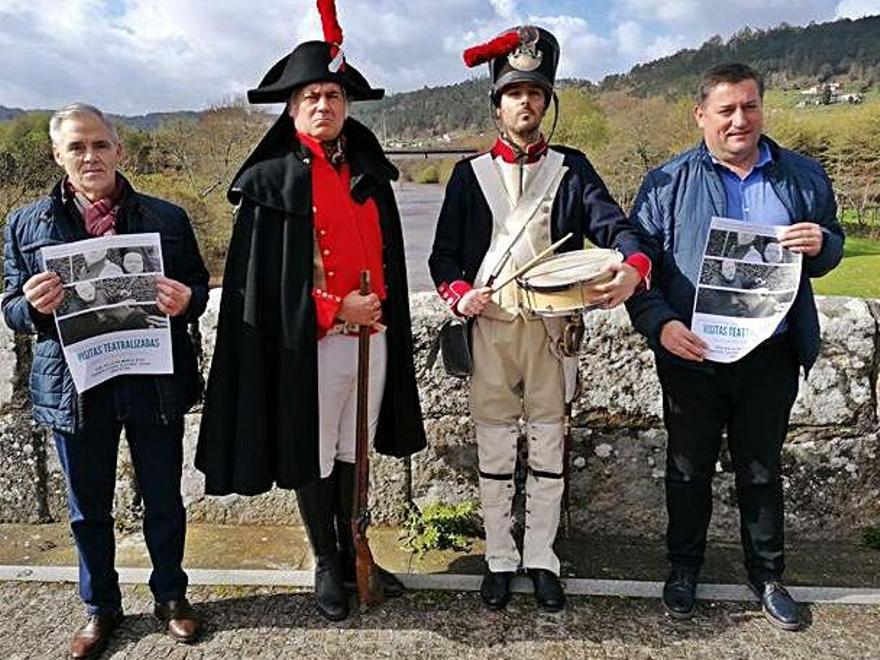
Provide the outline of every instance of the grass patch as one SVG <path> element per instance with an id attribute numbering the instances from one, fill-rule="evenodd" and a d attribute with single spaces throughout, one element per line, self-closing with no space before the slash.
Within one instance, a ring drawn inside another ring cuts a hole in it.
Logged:
<path id="1" fill-rule="evenodd" d="M 413 182 L 421 184 L 437 184 L 440 180 L 440 175 L 439 168 L 436 164 L 432 163 L 427 165 L 422 169 L 415 172 L 413 176 Z"/>
<path id="2" fill-rule="evenodd" d="M 413 511 L 404 526 L 404 535 L 403 548 L 420 555 L 430 550 L 438 550 L 451 549 L 461 551 L 470 550 L 474 538 L 481 535 L 482 528 L 477 511 L 477 502 L 470 501 L 458 504 L 433 503 L 426 506 L 420 511 Z"/>
<path id="3" fill-rule="evenodd" d="M 863 298 L 880 298 L 880 241 L 868 238 L 848 237 L 845 243 L 844 256 L 839 266 L 825 276 L 813 281 L 814 292 L 823 295 L 847 296 Z"/>

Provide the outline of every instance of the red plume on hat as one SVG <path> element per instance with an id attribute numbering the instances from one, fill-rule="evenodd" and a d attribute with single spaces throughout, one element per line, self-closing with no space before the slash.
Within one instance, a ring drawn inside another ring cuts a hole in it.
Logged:
<path id="1" fill-rule="evenodd" d="M 320 16 L 325 41 L 334 45 L 333 54 L 335 56 L 343 41 L 343 33 L 338 21 L 335 3 L 335 0 L 317 0 L 317 6 Z"/>
<path id="2" fill-rule="evenodd" d="M 464 60 L 467 66 L 471 68 L 478 66 L 500 56 L 508 55 L 520 46 L 520 36 L 519 31 L 514 29 L 499 36 L 488 42 L 466 49 L 463 54 Z"/>

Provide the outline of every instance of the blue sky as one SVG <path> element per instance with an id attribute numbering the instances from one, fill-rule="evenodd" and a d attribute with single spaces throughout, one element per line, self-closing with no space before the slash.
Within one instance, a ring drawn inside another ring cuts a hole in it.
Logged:
<path id="1" fill-rule="evenodd" d="M 0 0 L 0 105 L 29 108 L 52 108 L 74 100 L 88 101 L 113 112 L 133 114 L 159 110 L 198 109 L 223 102 L 254 86 L 268 67 L 301 40 L 320 37 L 320 26 L 314 0 L 72 0 Z M 375 84 L 393 92 L 458 81 L 484 72 L 467 70 L 461 62 L 461 50 L 518 23 L 538 23 L 554 32 L 562 45 L 561 75 L 595 80 L 686 47 L 695 47 L 716 33 L 727 37 L 746 26 L 763 29 L 785 22 L 795 25 L 880 14 L 880 0 L 610 0 L 606 2 L 564 0 L 337 0 L 347 56 Z"/>

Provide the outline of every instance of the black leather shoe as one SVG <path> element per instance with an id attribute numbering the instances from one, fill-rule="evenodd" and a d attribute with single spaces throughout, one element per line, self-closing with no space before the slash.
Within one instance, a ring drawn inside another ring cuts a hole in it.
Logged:
<path id="1" fill-rule="evenodd" d="M 114 613 L 89 615 L 85 625 L 75 632 L 70 643 L 70 658 L 92 658 L 101 654 L 108 644 L 112 632 L 123 619 L 122 611 Z"/>
<path id="2" fill-rule="evenodd" d="M 490 609 L 499 610 L 505 608 L 511 598 L 510 585 L 514 572 L 496 572 L 488 571 L 485 575 L 481 584 L 480 593 L 484 602 Z"/>
<path id="3" fill-rule="evenodd" d="M 332 621 L 341 621 L 349 616 L 349 600 L 348 593 L 344 588 L 337 555 L 316 556 L 315 580 L 314 589 L 317 609 L 321 615 Z"/>
<path id="4" fill-rule="evenodd" d="M 543 609 L 550 612 L 557 612 L 563 609 L 565 605 L 565 597 L 563 589 L 559 579 L 552 571 L 540 568 L 531 568 L 526 570 L 533 583 L 534 587 L 534 595 L 539 606 Z"/>
<path id="5" fill-rule="evenodd" d="M 784 630 L 794 631 L 801 629 L 801 622 L 798 610 L 798 606 L 783 585 L 777 581 L 759 582 L 750 581 L 749 586 L 761 602 L 763 614 L 771 623 Z"/>
<path id="6" fill-rule="evenodd" d="M 683 620 L 692 618 L 695 614 L 697 577 L 695 572 L 679 568 L 672 568 L 663 587 L 662 601 L 668 615 L 674 619 Z"/>

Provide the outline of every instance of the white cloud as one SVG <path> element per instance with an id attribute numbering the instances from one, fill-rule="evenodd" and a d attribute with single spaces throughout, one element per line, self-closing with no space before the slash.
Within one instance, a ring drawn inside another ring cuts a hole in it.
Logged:
<path id="1" fill-rule="evenodd" d="M 835 14 L 839 18 L 846 18 L 855 19 L 867 16 L 880 15 L 880 0 L 844 0 L 839 3 Z"/>
<path id="2" fill-rule="evenodd" d="M 74 100 L 90 101 L 111 111 L 130 113 L 202 107 L 254 87 L 268 68 L 301 40 L 322 38 L 314 0 L 264 0 L 260 2 L 218 2 L 214 0 L 66 0 L 62 12 L 56 0 L 0 0 L 0 103 L 13 106 L 50 108 Z M 880 11 L 880 0 L 728 0 L 707 5 L 699 0 L 612 0 L 606 4 L 592 3 L 574 16 L 558 10 L 557 0 L 355 0 L 343 0 L 338 7 L 348 58 L 375 85 L 398 91 L 463 80 L 476 74 L 463 66 L 460 53 L 467 47 L 489 39 L 505 29 L 524 21 L 542 24 L 555 33 L 562 47 L 561 75 L 596 79 L 686 47 L 695 47 L 715 32 L 728 36 L 745 25 L 768 27 L 784 21 L 797 24 Z"/>
<path id="3" fill-rule="evenodd" d="M 699 13 L 700 3 L 696 0 L 668 0 L 664 1 L 650 0 L 623 0 L 619 3 L 622 15 L 628 15 L 639 20 L 650 20 L 668 23 L 678 23 L 684 20 L 689 20 Z"/>
<path id="4" fill-rule="evenodd" d="M 616 26 L 613 34 L 618 52 L 630 62 L 635 63 L 642 63 L 670 55 L 690 45 L 684 37 L 680 37 L 661 35 L 652 35 L 647 32 L 643 25 L 634 21 L 624 21 Z"/>
<path id="5" fill-rule="evenodd" d="M 516 0 L 489 0 L 490 3 L 500 17 L 507 19 L 512 19 L 517 13 L 517 5 Z"/>
<path id="6" fill-rule="evenodd" d="M 833 20 L 839 5 L 850 3 L 880 4 L 880 0 L 786 0 L 726 0 L 710 3 L 699 0 L 615 0 L 608 14 L 612 24 L 612 31 L 619 54 L 619 71 L 628 70 L 632 65 L 672 54 L 683 48 L 697 48 L 707 39 L 717 34 L 727 38 L 746 27 L 757 29 L 769 29 L 784 22 L 795 25 Z"/>
<path id="7" fill-rule="evenodd" d="M 609 39 L 591 31 L 589 24 L 583 18 L 561 15 L 559 16 L 529 16 L 528 22 L 543 26 L 555 35 L 560 45 L 561 57 L 557 77 L 573 77 L 597 79 L 602 76 L 613 58 L 613 50 Z"/>

